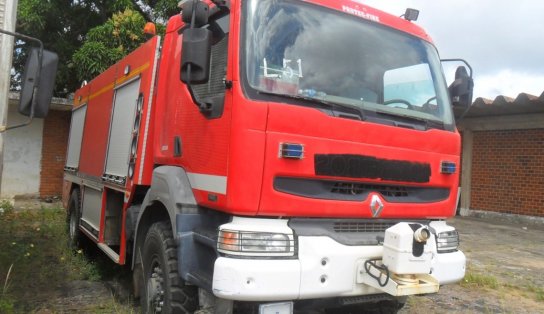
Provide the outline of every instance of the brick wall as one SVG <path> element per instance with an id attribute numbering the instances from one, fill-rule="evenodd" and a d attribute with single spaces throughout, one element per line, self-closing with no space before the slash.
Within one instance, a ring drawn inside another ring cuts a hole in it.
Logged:
<path id="1" fill-rule="evenodd" d="M 544 216 L 544 129 L 531 129 L 527 130 L 485 131 L 474 132 L 473 143 L 471 209 L 482 210 L 534 216 Z"/>
<path id="2" fill-rule="evenodd" d="M 71 115 L 71 111 L 50 111 L 44 122 L 41 169 L 40 182 L 40 197 L 58 196 L 62 195 L 63 170 L 65 163 L 65 159 L 67 148 Z"/>

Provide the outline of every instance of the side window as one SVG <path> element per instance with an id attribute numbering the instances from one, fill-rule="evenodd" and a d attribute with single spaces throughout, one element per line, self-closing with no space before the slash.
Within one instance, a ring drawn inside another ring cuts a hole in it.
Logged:
<path id="1" fill-rule="evenodd" d="M 210 78 L 208 82 L 204 84 L 196 84 L 192 85 L 193 91 L 198 98 L 204 101 L 214 98 L 224 96 L 225 90 L 224 80 L 226 76 L 227 65 L 228 57 L 227 53 L 228 49 L 228 43 L 230 20 L 230 15 L 226 15 L 210 23 L 207 27 L 211 30 L 212 34 L 211 65 L 210 63 Z"/>

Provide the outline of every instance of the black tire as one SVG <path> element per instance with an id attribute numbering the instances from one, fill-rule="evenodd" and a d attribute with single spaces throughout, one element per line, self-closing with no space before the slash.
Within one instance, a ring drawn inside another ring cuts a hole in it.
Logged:
<path id="1" fill-rule="evenodd" d="M 69 204 L 67 219 L 68 237 L 68 242 L 69 246 L 73 249 L 77 249 L 81 247 L 82 242 L 83 238 L 83 234 L 79 228 L 79 222 L 81 215 L 81 206 L 80 189 L 74 189 L 70 197 Z"/>
<path id="2" fill-rule="evenodd" d="M 177 249 L 169 223 L 165 222 L 158 222 L 151 225 L 144 242 L 142 252 L 143 269 L 142 292 L 140 299 L 143 313 L 166 313 L 164 314 L 192 313 L 197 309 L 198 303 L 198 291 L 196 287 L 192 286 L 186 286 L 179 274 L 178 269 Z"/>

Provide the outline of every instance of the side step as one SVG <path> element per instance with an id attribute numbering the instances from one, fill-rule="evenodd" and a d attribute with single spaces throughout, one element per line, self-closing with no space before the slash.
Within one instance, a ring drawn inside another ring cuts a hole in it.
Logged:
<path id="1" fill-rule="evenodd" d="M 119 264 L 119 259 L 120 261 L 119 254 L 118 254 L 106 244 L 104 243 L 97 243 L 98 247 L 111 259 L 116 263 Z"/>

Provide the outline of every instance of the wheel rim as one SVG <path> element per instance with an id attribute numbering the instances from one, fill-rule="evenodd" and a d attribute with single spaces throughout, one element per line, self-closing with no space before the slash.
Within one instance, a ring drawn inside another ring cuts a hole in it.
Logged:
<path id="1" fill-rule="evenodd" d="M 148 308 L 152 313 L 161 313 L 164 305 L 164 290 L 163 285 L 164 281 L 163 274 L 160 264 L 155 258 L 151 264 L 152 271 L 147 279 L 147 294 L 146 296 Z"/>

